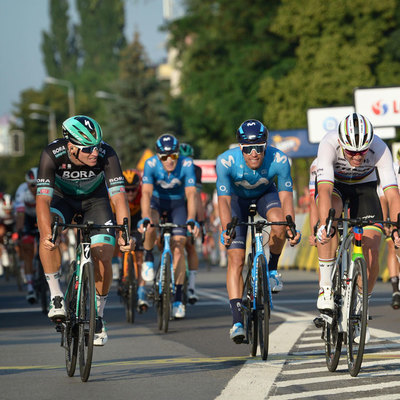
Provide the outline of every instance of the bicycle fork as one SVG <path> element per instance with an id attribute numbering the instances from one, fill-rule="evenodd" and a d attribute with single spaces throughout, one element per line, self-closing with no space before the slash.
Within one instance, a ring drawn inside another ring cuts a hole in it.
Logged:
<path id="1" fill-rule="evenodd" d="M 158 285 L 159 286 L 158 291 L 160 296 L 161 295 L 164 288 L 163 285 L 164 285 L 165 263 L 165 257 L 169 256 L 170 258 L 170 269 L 171 281 L 172 293 L 175 293 L 175 282 L 173 266 L 173 259 L 171 250 L 170 245 L 170 240 L 171 236 L 169 233 L 165 233 L 164 238 L 164 250 L 162 254 L 161 261 L 161 268 Z M 170 288 L 165 288 L 166 291 Z"/>

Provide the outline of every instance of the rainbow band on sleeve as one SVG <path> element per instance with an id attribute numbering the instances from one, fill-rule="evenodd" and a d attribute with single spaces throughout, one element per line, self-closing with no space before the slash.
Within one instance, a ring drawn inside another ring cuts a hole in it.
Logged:
<path id="1" fill-rule="evenodd" d="M 393 189 L 398 189 L 398 187 L 399 186 L 395 185 L 391 184 L 393 185 L 389 185 L 383 188 L 384 193 L 386 190 Z"/>
<path id="2" fill-rule="evenodd" d="M 326 180 L 320 180 L 322 181 L 318 181 L 317 184 L 317 185 L 324 184 L 329 184 L 334 185 L 334 181 Z"/>

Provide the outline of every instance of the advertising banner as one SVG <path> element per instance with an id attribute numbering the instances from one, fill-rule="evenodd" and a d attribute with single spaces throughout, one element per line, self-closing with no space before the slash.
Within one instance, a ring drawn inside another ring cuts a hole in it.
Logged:
<path id="1" fill-rule="evenodd" d="M 386 88 L 358 88 L 354 90 L 354 102 L 356 111 L 366 116 L 370 120 L 374 127 L 391 127 L 400 126 L 400 87 L 388 87 Z"/>

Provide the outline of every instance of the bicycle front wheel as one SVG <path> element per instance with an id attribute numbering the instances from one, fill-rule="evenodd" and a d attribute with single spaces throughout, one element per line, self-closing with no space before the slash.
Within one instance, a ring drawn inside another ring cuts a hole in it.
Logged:
<path id="1" fill-rule="evenodd" d="M 269 331 L 270 309 L 270 301 L 268 287 L 268 278 L 266 268 L 265 259 L 262 257 L 258 257 L 257 262 L 257 274 L 258 286 L 256 298 L 257 300 L 257 311 L 256 309 L 257 316 L 259 343 L 262 360 L 266 360 L 268 356 L 269 340 Z"/>
<path id="2" fill-rule="evenodd" d="M 135 269 L 134 261 L 132 253 L 127 254 L 128 272 L 128 285 L 127 296 L 125 305 L 126 309 L 126 318 L 128 323 L 134 323 L 135 317 L 135 311 L 137 304 L 137 279 Z"/>
<path id="3" fill-rule="evenodd" d="M 325 322 L 325 350 L 326 362 L 328 370 L 332 372 L 336 371 L 340 359 L 343 337 L 343 332 L 339 332 L 338 326 L 339 310 L 341 299 L 341 283 L 340 270 L 339 265 L 335 265 L 335 271 L 332 282 L 332 288 L 334 292 L 335 309 L 333 315 L 331 324 Z"/>
<path id="4" fill-rule="evenodd" d="M 78 328 L 76 316 L 76 310 L 77 292 L 75 288 L 75 275 L 73 274 L 68 284 L 66 293 L 65 298 L 65 303 L 67 315 L 66 319 L 65 328 L 65 335 L 64 339 L 65 343 L 65 354 L 66 368 L 68 376 L 71 377 L 75 374 L 78 350 Z"/>
<path id="5" fill-rule="evenodd" d="M 350 303 L 348 306 L 347 337 L 347 356 L 348 368 L 351 376 L 356 377 L 360 370 L 364 352 L 366 335 L 367 321 L 368 295 L 367 270 L 366 263 L 363 258 L 357 258 L 354 263 L 353 273 L 351 279 L 351 287 L 347 290 L 351 290 L 350 299 Z"/>
<path id="6" fill-rule="evenodd" d="M 171 260 L 168 254 L 165 258 L 164 273 L 164 278 L 162 296 L 162 309 L 163 329 L 166 334 L 168 331 L 168 327 L 170 318 L 171 308 L 171 288 L 172 284 L 171 280 Z"/>
<path id="7" fill-rule="evenodd" d="M 92 263 L 88 262 L 83 267 L 79 306 L 79 359 L 81 380 L 85 383 L 88 379 L 90 374 L 92 359 L 94 342 L 95 324 L 96 313 L 95 306 L 95 293 L 94 268 Z"/>

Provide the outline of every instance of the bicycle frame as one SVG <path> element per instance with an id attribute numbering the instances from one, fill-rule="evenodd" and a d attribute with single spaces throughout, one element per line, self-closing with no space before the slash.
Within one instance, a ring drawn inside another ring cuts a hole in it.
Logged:
<path id="1" fill-rule="evenodd" d="M 163 234 L 163 239 L 164 243 L 163 250 L 161 257 L 160 271 L 158 283 L 158 291 L 160 296 L 163 290 L 163 280 L 165 272 L 164 266 L 165 264 L 165 257 L 170 256 L 171 281 L 172 287 L 172 293 L 175 294 L 175 281 L 173 267 L 173 258 L 170 245 L 171 238 L 171 234 L 170 230 L 171 228 L 166 228 Z"/>
<path id="2" fill-rule="evenodd" d="M 258 278 L 257 280 L 258 269 L 257 262 L 260 257 L 264 259 L 266 268 L 266 276 L 269 277 L 269 269 L 267 260 L 265 256 L 263 245 L 263 241 L 262 226 L 257 226 L 254 233 L 254 226 L 252 226 L 252 236 L 253 240 L 252 247 L 252 254 L 253 258 L 252 273 L 253 288 L 254 294 L 252 302 L 252 308 L 256 310 L 256 300 L 258 292 Z M 272 296 L 269 280 L 268 278 L 266 283 L 267 283 L 270 306 L 271 310 L 273 309 Z M 253 222 L 253 216 L 250 221 Z"/>

